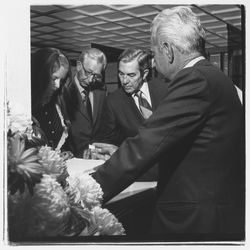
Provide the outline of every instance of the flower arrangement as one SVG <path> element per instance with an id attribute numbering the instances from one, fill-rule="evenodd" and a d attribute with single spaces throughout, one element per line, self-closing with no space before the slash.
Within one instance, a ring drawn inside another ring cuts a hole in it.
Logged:
<path id="1" fill-rule="evenodd" d="M 106 209 L 101 208 L 101 205 L 103 193 L 99 184 L 89 174 L 83 174 L 80 176 L 69 176 L 65 157 L 60 151 L 56 151 L 49 147 L 43 144 L 42 136 L 34 126 L 33 128 L 31 119 L 18 111 L 11 109 L 9 103 L 7 106 L 7 122 L 8 129 L 7 133 L 8 183 L 8 226 L 10 238 L 19 239 L 23 239 L 33 237 L 70 236 L 80 235 L 82 236 L 97 235 L 124 235 L 125 231 L 122 225 L 113 214 Z"/>

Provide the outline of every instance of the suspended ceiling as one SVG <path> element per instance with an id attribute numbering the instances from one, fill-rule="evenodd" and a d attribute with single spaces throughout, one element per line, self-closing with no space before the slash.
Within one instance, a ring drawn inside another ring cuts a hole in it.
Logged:
<path id="1" fill-rule="evenodd" d="M 89 47 L 92 43 L 119 49 L 123 49 L 134 46 L 145 48 L 150 48 L 150 24 L 154 17 L 162 10 L 171 7 L 175 5 L 156 5 L 83 5 L 79 6 L 73 5 L 36 5 L 31 6 L 31 46 L 32 52 L 38 48 L 46 46 L 55 47 L 64 51 L 70 59 L 75 59 L 84 47 Z M 241 34 L 242 26 L 241 8 L 240 5 L 191 5 L 192 10 L 199 16 L 206 31 L 207 37 L 206 49 L 211 52 L 216 51 L 226 51 L 229 39 L 233 46 L 239 46 L 239 37 L 232 38 L 228 36 L 227 26 L 228 24 L 235 28 L 235 32 Z"/>

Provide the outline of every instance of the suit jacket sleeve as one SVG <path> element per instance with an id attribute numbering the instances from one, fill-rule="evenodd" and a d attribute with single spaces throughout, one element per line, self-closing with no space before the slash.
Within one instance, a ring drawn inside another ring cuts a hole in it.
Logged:
<path id="1" fill-rule="evenodd" d="M 139 130 L 138 135 L 132 138 L 127 138 L 113 156 L 101 166 L 93 175 L 93 176 L 100 184 L 104 193 L 104 202 L 116 195 L 132 183 L 138 177 L 148 170 L 162 153 L 166 155 L 175 144 L 179 143 L 183 140 L 187 141 L 193 139 L 205 121 L 209 110 L 209 89 L 205 77 L 193 68 L 187 68 L 178 73 L 174 80 L 168 85 L 168 94 L 163 100 L 151 117 L 147 120 Z"/>
<path id="2" fill-rule="evenodd" d="M 106 143 L 110 143 L 119 146 L 124 139 L 120 129 L 119 124 L 116 120 L 116 116 L 114 112 L 113 104 L 110 98 L 108 96 L 104 102 L 104 106 L 101 121 L 101 127 L 100 131 L 99 140 Z"/>

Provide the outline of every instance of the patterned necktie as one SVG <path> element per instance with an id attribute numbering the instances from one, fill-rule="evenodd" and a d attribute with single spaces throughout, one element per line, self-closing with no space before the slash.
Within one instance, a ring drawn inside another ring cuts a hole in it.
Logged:
<path id="1" fill-rule="evenodd" d="M 138 91 L 136 94 L 137 98 L 138 96 L 139 108 L 141 113 L 145 119 L 149 118 L 152 114 L 152 108 L 148 101 L 142 96 L 142 91 Z"/>
<path id="2" fill-rule="evenodd" d="M 83 103 L 85 107 L 90 120 L 92 123 L 92 108 L 89 96 L 89 91 L 85 90 L 83 90 L 84 97 L 83 98 Z"/>

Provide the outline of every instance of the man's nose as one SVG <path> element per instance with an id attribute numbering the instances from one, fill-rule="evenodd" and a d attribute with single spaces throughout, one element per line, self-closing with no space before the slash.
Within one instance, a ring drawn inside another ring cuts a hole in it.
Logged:
<path id="1" fill-rule="evenodd" d="M 123 79 L 123 83 L 125 84 L 129 83 L 129 78 L 126 76 L 124 76 Z"/>
<path id="2" fill-rule="evenodd" d="M 60 86 L 60 79 L 56 79 L 55 81 L 54 79 L 54 84 L 56 89 L 58 89 Z"/>
<path id="3" fill-rule="evenodd" d="M 89 78 L 89 81 L 92 82 L 93 82 L 94 78 L 94 75 L 91 74 Z"/>
<path id="4" fill-rule="evenodd" d="M 156 66 L 155 59 L 153 57 L 151 62 L 152 64 L 152 68 L 155 68 Z"/>

